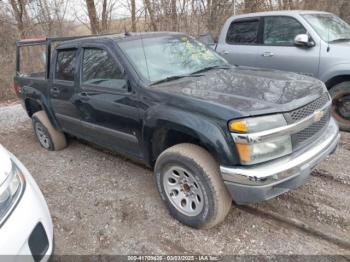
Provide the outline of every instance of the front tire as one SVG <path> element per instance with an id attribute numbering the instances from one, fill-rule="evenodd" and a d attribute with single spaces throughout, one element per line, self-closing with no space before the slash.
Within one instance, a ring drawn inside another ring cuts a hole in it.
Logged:
<path id="1" fill-rule="evenodd" d="M 220 175 L 219 167 L 216 161 L 207 151 L 200 147 L 192 144 L 178 144 L 164 151 L 158 158 L 155 165 L 155 172 L 157 187 L 161 197 L 168 209 L 171 215 L 182 223 L 191 227 L 198 228 L 211 228 L 223 221 L 227 215 L 231 206 L 232 200 L 226 188 Z"/>
<path id="2" fill-rule="evenodd" d="M 350 131 L 350 83 L 349 81 L 347 82 L 343 82 L 332 87 L 329 91 L 333 101 L 332 102 L 332 112 L 334 117 L 337 121 L 341 130 L 346 131 Z"/>
<path id="3" fill-rule="evenodd" d="M 66 147 L 67 145 L 67 141 L 65 135 L 61 132 L 60 132 L 53 127 L 45 111 L 39 111 L 32 115 L 32 120 L 34 131 L 39 142 L 42 147 L 50 151 L 57 151 L 62 149 Z"/>

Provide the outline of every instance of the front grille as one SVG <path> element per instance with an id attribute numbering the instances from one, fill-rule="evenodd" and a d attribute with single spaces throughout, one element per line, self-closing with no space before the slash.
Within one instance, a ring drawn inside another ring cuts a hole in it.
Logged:
<path id="1" fill-rule="evenodd" d="M 308 127 L 296 133 L 291 136 L 293 148 L 294 151 L 310 143 L 319 136 L 327 125 L 329 121 L 330 117 L 330 112 L 328 107 L 325 112 L 324 116 L 322 117 L 320 121 L 314 123 Z M 329 97 L 328 93 L 324 93 L 321 97 L 314 101 L 302 107 L 285 114 L 284 115 L 288 124 L 292 124 L 301 120 L 313 114 L 317 110 L 322 108 L 329 101 Z"/>
<path id="2" fill-rule="evenodd" d="M 321 97 L 314 101 L 308 104 L 307 105 L 285 114 L 286 119 L 288 123 L 289 124 L 297 122 L 314 113 L 314 111 L 321 108 L 329 101 L 329 97 L 328 93 L 324 93 Z"/>
<path id="3" fill-rule="evenodd" d="M 325 114 L 321 119 L 321 120 L 300 131 L 296 133 L 291 136 L 292 139 L 293 149 L 296 150 L 310 143 L 316 138 L 320 135 L 326 126 L 330 118 L 330 111 L 328 110 Z"/>

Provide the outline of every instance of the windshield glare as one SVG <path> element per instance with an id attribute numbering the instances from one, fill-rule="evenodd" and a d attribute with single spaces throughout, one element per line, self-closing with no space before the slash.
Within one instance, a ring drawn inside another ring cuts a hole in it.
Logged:
<path id="1" fill-rule="evenodd" d="M 338 40 L 350 40 L 350 26 L 344 21 L 338 17 L 334 15 L 330 14 L 308 14 L 303 16 L 324 41 L 330 42 Z"/>
<path id="2" fill-rule="evenodd" d="M 142 39 L 118 41 L 118 45 L 126 54 L 139 73 L 146 79 L 152 82 L 154 82 L 175 76 L 189 75 L 204 68 L 214 66 L 228 66 L 227 62 L 213 51 L 209 49 L 199 42 L 189 37 L 181 35 L 169 35 L 167 36 L 151 37 L 146 37 Z"/>

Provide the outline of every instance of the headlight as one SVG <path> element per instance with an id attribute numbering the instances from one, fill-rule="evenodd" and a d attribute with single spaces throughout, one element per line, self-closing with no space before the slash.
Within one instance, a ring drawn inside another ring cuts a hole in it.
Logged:
<path id="1" fill-rule="evenodd" d="M 278 137 L 273 137 L 263 141 L 250 141 L 248 138 L 245 142 L 235 141 L 237 150 L 240 156 L 241 164 L 248 165 L 255 164 L 271 160 L 288 154 L 292 152 L 292 144 L 290 135 L 282 135 Z M 230 131 L 235 133 L 242 134 L 242 133 L 247 134 L 249 139 L 249 134 L 253 134 L 255 135 L 268 130 L 285 126 L 287 125 L 285 118 L 280 114 L 273 115 L 235 120 L 229 122 L 229 127 Z"/>
<path id="2" fill-rule="evenodd" d="M 7 176 L 4 181 L 0 186 L 0 227 L 11 212 L 21 196 L 24 189 L 24 178 L 20 170 L 15 163 L 11 159 L 12 167 L 10 172 Z"/>
<path id="3" fill-rule="evenodd" d="M 263 162 L 277 158 L 288 154 L 292 152 L 292 147 L 291 140 L 290 136 L 282 136 L 284 137 L 275 138 L 265 142 L 256 143 L 252 144 L 243 144 L 237 143 L 236 145 L 240 158 L 242 164 L 254 164 Z"/>

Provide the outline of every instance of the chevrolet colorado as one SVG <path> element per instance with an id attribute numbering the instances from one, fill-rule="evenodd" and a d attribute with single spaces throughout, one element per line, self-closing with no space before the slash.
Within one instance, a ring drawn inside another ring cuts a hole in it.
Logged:
<path id="1" fill-rule="evenodd" d="M 185 34 L 164 32 L 65 38 L 53 38 L 17 41 L 15 88 L 33 122 L 34 131 L 42 147 L 51 150 L 61 150 L 67 145 L 66 134 L 86 140 L 144 163 L 154 169 L 156 185 L 161 197 L 171 214 L 184 224 L 197 228 L 210 228 L 223 221 L 231 206 L 232 199 L 238 204 L 247 204 L 269 199 L 302 185 L 314 166 L 324 159 L 336 149 L 339 138 L 338 126 L 330 113 L 331 98 L 323 82 L 310 77 L 286 72 L 234 66 L 228 64 L 224 58 Z M 23 47 L 44 45 L 46 64 L 45 72 L 25 73 L 21 68 L 21 56 Z"/>

